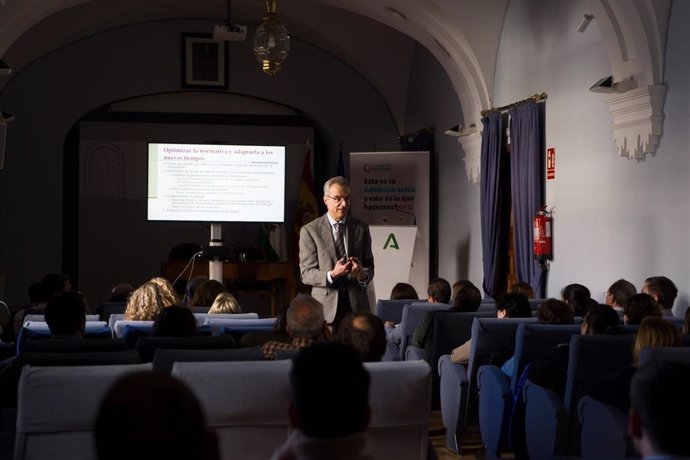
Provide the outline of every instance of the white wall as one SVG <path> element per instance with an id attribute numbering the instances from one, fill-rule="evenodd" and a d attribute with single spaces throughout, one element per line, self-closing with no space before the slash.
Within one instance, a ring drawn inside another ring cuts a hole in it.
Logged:
<path id="1" fill-rule="evenodd" d="M 447 136 L 443 132 L 449 128 L 463 122 L 461 110 L 452 84 L 440 65 L 426 49 L 418 45 L 411 74 L 406 124 L 411 132 L 434 123 L 437 162 L 438 166 L 438 183 L 430 186 L 438 188 L 438 203 L 431 204 L 438 207 L 438 276 L 446 278 L 451 284 L 460 279 L 468 279 L 481 288 L 483 277 L 482 269 L 479 203 L 479 185 L 468 182 L 465 177 L 464 154 L 456 137 Z"/>
<path id="2" fill-rule="evenodd" d="M 690 8 L 686 2 L 673 2 L 666 67 L 668 89 L 664 111 L 666 117 L 662 139 L 656 155 L 639 162 L 617 156 L 610 127 L 612 119 L 601 97 L 587 90 L 591 85 L 611 72 L 602 36 L 594 19 L 585 33 L 577 33 L 576 27 L 587 8 L 584 1 L 513 0 L 508 9 L 499 50 L 495 83 L 495 106 L 511 103 L 544 91 L 548 93 L 546 105 L 546 145 L 556 149 L 556 180 L 547 181 L 547 206 L 555 208 L 554 257 L 549 277 L 548 295 L 559 296 L 561 287 L 574 282 L 586 285 L 596 300 L 603 301 L 603 293 L 612 282 L 622 277 L 640 286 L 648 276 L 665 275 L 675 281 L 680 291 L 675 307 L 676 315 L 682 315 L 688 304 L 690 281 L 688 238 L 687 230 L 690 225 L 688 131 L 689 69 L 687 57 L 689 34 L 686 26 L 690 16 Z"/>

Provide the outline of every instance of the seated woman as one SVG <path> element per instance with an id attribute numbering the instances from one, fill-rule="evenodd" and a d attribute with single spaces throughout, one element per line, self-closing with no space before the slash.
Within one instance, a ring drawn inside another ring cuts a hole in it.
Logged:
<path id="1" fill-rule="evenodd" d="M 159 287 L 164 306 L 168 307 L 172 305 L 179 305 L 180 303 L 179 298 L 171 283 L 166 278 L 160 277 L 153 277 L 150 281 L 158 285 Z"/>
<path id="2" fill-rule="evenodd" d="M 220 314 L 224 313 L 228 314 L 237 313 L 241 313 L 241 308 L 235 297 L 231 294 L 227 292 L 220 292 L 216 297 L 211 307 L 208 312 L 210 314 Z"/>
<path id="3" fill-rule="evenodd" d="M 165 307 L 163 299 L 159 285 L 150 281 L 143 284 L 134 290 L 128 301 L 124 316 L 124 320 L 147 321 L 151 321 L 155 320 Z"/>
<path id="4" fill-rule="evenodd" d="M 408 283 L 398 282 L 392 289 L 390 295 L 390 300 L 411 299 L 415 300 L 419 299 L 418 294 L 414 287 Z"/>

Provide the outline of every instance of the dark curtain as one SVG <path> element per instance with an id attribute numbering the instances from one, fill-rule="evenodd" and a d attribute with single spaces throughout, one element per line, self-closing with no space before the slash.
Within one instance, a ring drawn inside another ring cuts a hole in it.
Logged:
<path id="1" fill-rule="evenodd" d="M 510 198 L 507 194 L 509 176 L 509 165 L 505 152 L 505 134 L 506 116 L 500 112 L 490 114 L 482 118 L 483 127 L 481 151 L 480 178 L 481 183 L 480 198 L 481 227 L 484 277 L 483 288 L 488 295 L 494 297 L 499 293 L 504 291 L 506 272 L 506 260 L 510 204 Z"/>
<path id="2" fill-rule="evenodd" d="M 532 286 L 537 296 L 544 297 L 542 278 L 545 274 L 545 269 L 539 266 L 533 255 L 533 228 L 532 221 L 535 214 L 544 204 L 544 134 L 543 123 L 544 105 L 532 101 L 513 108 L 509 111 L 510 119 L 511 159 L 511 190 L 513 213 L 514 245 L 516 273 L 519 281 L 526 282 Z"/>

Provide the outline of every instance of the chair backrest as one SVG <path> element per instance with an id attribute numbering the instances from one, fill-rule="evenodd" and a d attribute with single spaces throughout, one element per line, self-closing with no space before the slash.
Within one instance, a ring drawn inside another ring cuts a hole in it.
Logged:
<path id="1" fill-rule="evenodd" d="M 378 299 L 375 308 L 375 314 L 380 317 L 384 321 L 391 321 L 398 325 L 402 320 L 403 307 L 408 304 L 419 301 L 419 299 Z"/>
<path id="2" fill-rule="evenodd" d="M 202 313 L 193 313 L 199 327 L 205 325 L 205 321 L 207 318 L 224 319 L 259 319 L 258 313 L 254 312 L 244 313 L 237 313 L 231 314 L 225 313 L 213 314 L 209 314 L 207 311 Z"/>
<path id="3" fill-rule="evenodd" d="M 51 458 L 70 460 L 96 458 L 93 443 L 93 426 L 101 400 L 112 383 L 126 373 L 151 370 L 151 364 L 59 367 L 24 367 L 19 381 L 15 449 L 15 460 L 27 460 Z"/>
<path id="4" fill-rule="evenodd" d="M 114 331 L 115 322 L 124 319 L 124 313 L 112 313 L 109 317 L 107 321 L 108 321 L 108 325 L 110 329 Z"/>
<path id="5" fill-rule="evenodd" d="M 548 299 L 543 298 L 539 298 L 537 299 L 529 299 L 528 301 L 532 310 L 535 311 L 537 310 L 538 306 Z"/>
<path id="6" fill-rule="evenodd" d="M 87 366 L 102 365 L 125 364 L 139 364 L 141 361 L 138 354 L 135 350 L 120 350 L 106 352 L 98 351 L 71 353 L 39 352 L 25 352 L 20 355 L 17 362 L 20 368 L 27 365 L 36 366 Z"/>
<path id="7" fill-rule="evenodd" d="M 210 315 L 205 320 L 203 324 L 211 327 L 211 334 L 214 336 L 225 334 L 230 334 L 234 332 L 243 334 L 248 332 L 259 331 L 271 331 L 277 318 L 243 319 L 237 319 L 217 318 L 216 315 Z"/>
<path id="8" fill-rule="evenodd" d="M 495 311 L 459 312 L 451 312 L 441 311 L 436 314 L 434 320 L 434 327 L 432 339 L 432 346 L 429 363 L 432 369 L 437 369 L 439 360 L 441 356 L 451 353 L 453 349 L 465 343 L 471 336 L 472 325 L 475 318 L 496 318 Z M 438 372 L 432 372 L 432 408 L 437 409 L 439 401 L 439 377 Z"/>
<path id="9" fill-rule="evenodd" d="M 127 335 L 128 329 L 135 329 L 142 332 L 150 333 L 153 327 L 154 321 L 147 321 L 125 320 L 116 320 L 114 324 L 113 331 L 115 338 L 123 338 Z"/>
<path id="10" fill-rule="evenodd" d="M 639 359 L 639 366 L 644 366 L 651 362 L 668 361 L 690 363 L 690 347 L 684 346 L 680 347 L 645 347 L 640 350 Z"/>
<path id="11" fill-rule="evenodd" d="M 490 363 L 491 357 L 505 345 L 509 346 L 514 349 L 515 338 L 517 327 L 523 322 L 536 322 L 536 318 L 509 318 L 501 319 L 493 317 L 487 318 L 478 317 L 473 320 L 471 335 L 472 339 L 469 361 L 467 367 L 467 373 L 468 381 L 466 386 L 462 387 L 460 398 L 460 416 L 459 427 L 478 424 L 477 399 L 477 373 L 480 366 Z"/>
<path id="12" fill-rule="evenodd" d="M 96 308 L 96 312 L 100 315 L 101 320 L 105 321 L 109 321 L 110 315 L 115 313 L 118 314 L 124 314 L 126 307 L 127 303 L 123 301 L 119 302 L 105 302 L 99 302 Z"/>
<path id="13" fill-rule="evenodd" d="M 511 377 L 511 391 L 515 392 L 516 386 L 525 366 L 546 353 L 558 344 L 569 343 L 572 335 L 580 334 L 581 330 L 580 325 L 560 324 L 521 323 L 517 328 L 515 341 L 514 356 L 515 360 Z"/>
<path id="14" fill-rule="evenodd" d="M 122 351 L 126 349 L 125 342 L 120 339 L 107 339 L 109 338 L 87 340 L 75 338 L 76 339 L 52 339 L 27 339 L 24 343 L 22 352 L 45 353 L 68 353 L 91 352 L 99 352 Z"/>
<path id="15" fill-rule="evenodd" d="M 29 314 L 24 316 L 23 323 L 25 326 L 27 322 L 45 322 L 45 314 Z M 101 322 L 100 315 L 94 314 L 89 314 L 85 316 L 86 322 Z M 107 325 L 107 323 L 104 324 Z"/>
<path id="16" fill-rule="evenodd" d="M 289 375 L 292 364 L 290 360 L 277 361 L 196 362 L 176 362 L 173 366 L 171 374 L 186 383 L 198 398 L 206 414 L 208 426 L 215 431 L 219 439 L 221 458 L 233 458 L 240 451 L 243 459 L 249 460 L 270 458 L 275 449 L 287 440 L 289 424 L 288 419 L 288 407 L 292 397 L 290 388 Z"/>
<path id="17" fill-rule="evenodd" d="M 574 455 L 579 455 L 581 434 L 579 422 L 577 416 L 577 406 L 579 399 L 585 396 L 588 385 L 594 380 L 607 376 L 619 369 L 631 364 L 632 360 L 632 349 L 635 335 L 627 334 L 621 335 L 572 335 L 570 342 L 569 358 L 565 392 L 563 402 L 567 415 L 566 423 L 568 440 L 566 445 L 556 445 L 555 449 L 558 454 L 562 452 Z"/>
<path id="18" fill-rule="evenodd" d="M 153 357 L 153 369 L 160 372 L 171 373 L 173 366 L 176 362 L 212 362 L 235 361 L 260 361 L 264 359 L 261 347 L 253 347 L 249 348 L 202 349 L 173 349 L 157 348 Z"/>
<path id="19" fill-rule="evenodd" d="M 400 360 L 404 360 L 406 349 L 410 342 L 416 328 L 422 321 L 428 312 L 438 310 L 447 310 L 451 307 L 449 304 L 437 303 L 420 302 L 403 306 L 402 318 L 399 326 L 401 338 L 400 347 Z"/>
<path id="20" fill-rule="evenodd" d="M 628 423 L 628 414 L 623 412 L 619 407 L 609 405 L 585 395 L 578 401 L 578 417 L 581 427 L 581 454 L 583 459 L 626 458 L 636 458 L 634 447 L 627 433 Z"/>
<path id="21" fill-rule="evenodd" d="M 385 458 L 427 460 L 428 434 L 428 424 L 431 400 L 431 369 L 425 361 L 400 361 L 392 362 L 364 363 L 370 374 L 370 383 L 369 402 L 372 415 L 368 435 L 367 448 L 374 458 Z"/>
<path id="22" fill-rule="evenodd" d="M 16 341 L 17 354 L 21 353 L 25 341 L 29 339 L 49 339 L 52 335 L 46 322 L 28 322 L 26 325 L 20 328 Z M 84 334 L 84 339 L 89 339 L 112 338 L 112 332 L 104 322 L 95 321 L 86 323 Z"/>
<path id="23" fill-rule="evenodd" d="M 136 343 L 135 348 L 139 354 L 142 362 L 151 362 L 156 351 L 160 349 L 227 349 L 236 347 L 236 342 L 232 336 L 215 336 L 173 337 L 154 337 L 147 336 L 143 337 L 139 337 Z"/>

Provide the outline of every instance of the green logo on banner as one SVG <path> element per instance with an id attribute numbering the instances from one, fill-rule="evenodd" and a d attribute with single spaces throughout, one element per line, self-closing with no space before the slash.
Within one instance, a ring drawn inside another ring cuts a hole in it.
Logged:
<path id="1" fill-rule="evenodd" d="M 394 234 L 390 233 L 384 245 L 383 249 L 388 249 L 389 247 L 395 249 L 400 249 Z"/>

